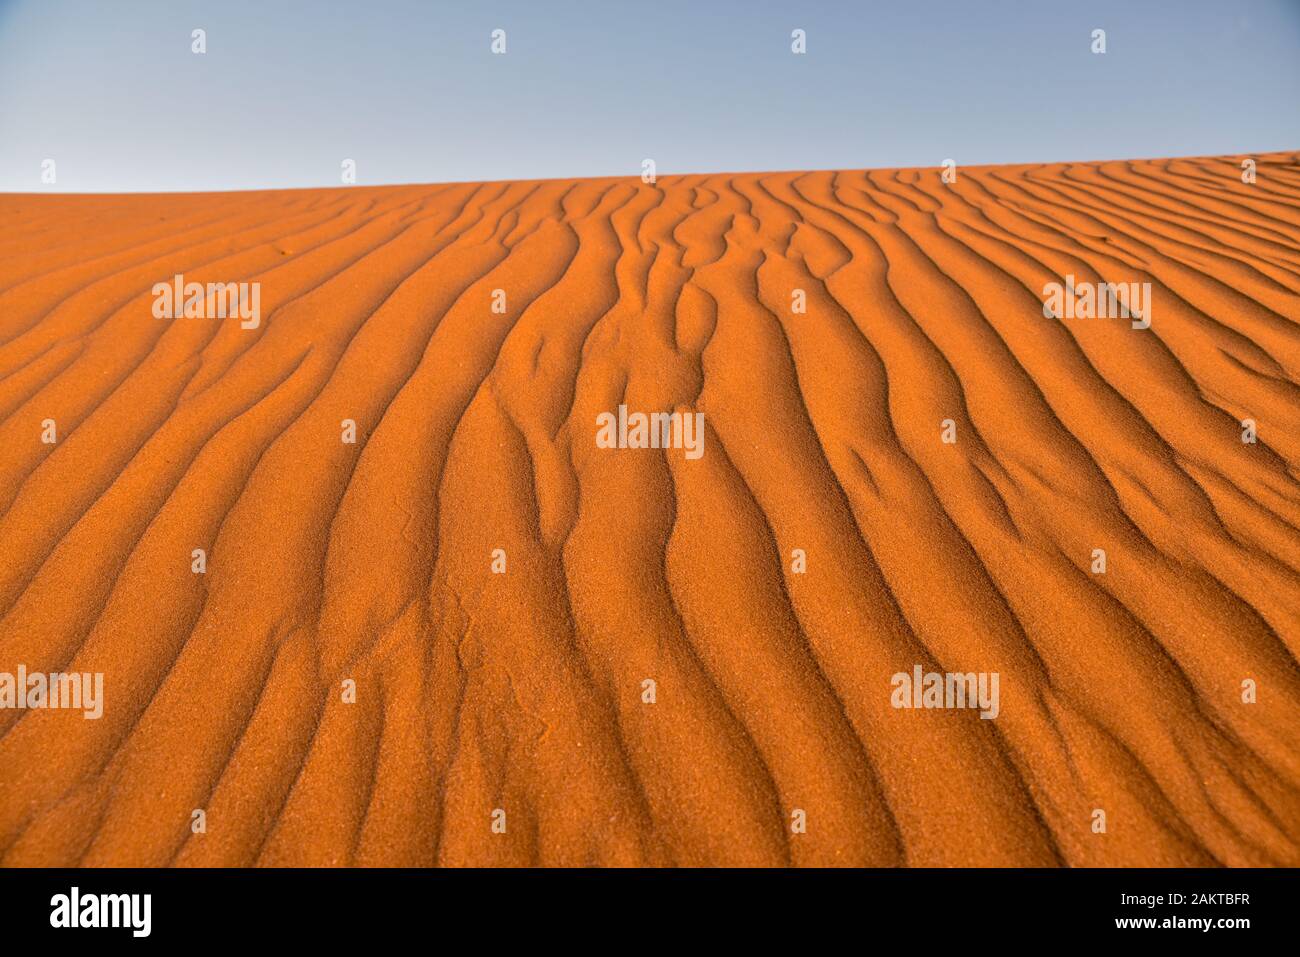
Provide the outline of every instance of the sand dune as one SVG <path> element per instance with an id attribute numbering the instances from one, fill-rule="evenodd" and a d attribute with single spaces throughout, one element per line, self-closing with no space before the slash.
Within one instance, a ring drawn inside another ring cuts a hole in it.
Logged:
<path id="1" fill-rule="evenodd" d="M 49 706 L 0 709 L 0 863 L 7 865 L 1300 865 L 1300 164 L 1274 153 L 1246 185 L 1236 158 L 969 168 L 945 184 L 938 169 L 715 175 L 191 195 L 0 196 L 0 672 L 103 674 L 102 717 Z M 599 447 L 597 420 L 626 412 L 703 414 L 702 450 Z M 259 282 L 260 318 L 157 318 L 155 284 Z M 998 675 L 996 718 L 969 707 L 897 707 L 895 676 L 920 673 Z M 1126 318 L 1045 317 L 1045 288 L 1149 283 L 1142 329 Z"/>

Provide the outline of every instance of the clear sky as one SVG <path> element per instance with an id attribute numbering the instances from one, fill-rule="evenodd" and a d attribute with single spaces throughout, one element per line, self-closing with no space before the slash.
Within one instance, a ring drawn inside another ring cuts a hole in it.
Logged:
<path id="1" fill-rule="evenodd" d="M 949 157 L 962 164 L 1247 153 L 1300 148 L 1300 0 L 933 0 L 768 2 L 764 0 L 460 0 L 0 0 L 0 190 L 58 192 L 227 189 L 338 185 L 342 160 L 355 159 L 359 184 L 639 174 L 643 158 L 653 158 L 660 173 L 939 165 Z M 791 30 L 806 30 L 807 54 L 791 53 Z M 57 184 L 41 184 L 41 163 L 56 160 Z M 191 31 L 206 30 L 207 53 L 191 53 Z M 506 30 L 506 55 L 491 53 L 491 32 Z M 1107 53 L 1092 54 L 1090 34 L 1105 29 Z"/>

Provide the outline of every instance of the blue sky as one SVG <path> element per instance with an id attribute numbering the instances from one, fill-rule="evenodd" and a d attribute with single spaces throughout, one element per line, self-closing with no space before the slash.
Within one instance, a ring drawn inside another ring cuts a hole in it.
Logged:
<path id="1" fill-rule="evenodd" d="M 353 158 L 361 184 L 639 174 L 643 158 L 654 158 L 660 173 L 915 166 L 1068 160 L 1259 152 L 1300 148 L 1300 0 L 1093 0 L 778 2 L 727 0 L 460 2 L 245 0 L 0 0 L 0 190 L 58 192 L 223 189 L 339 185 L 341 161 Z M 491 31 L 506 30 L 507 54 L 491 54 Z M 1089 51 L 1094 28 L 1106 29 L 1107 53 Z M 207 53 L 191 53 L 191 30 L 207 32 Z M 44 159 L 56 160 L 57 184 L 39 181 Z M 793 55 L 790 34 L 806 30 L 808 53 Z"/>

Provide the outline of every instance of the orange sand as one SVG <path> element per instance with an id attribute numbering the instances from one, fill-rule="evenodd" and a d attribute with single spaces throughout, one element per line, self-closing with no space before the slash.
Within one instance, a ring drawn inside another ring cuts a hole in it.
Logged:
<path id="1" fill-rule="evenodd" d="M 0 671 L 104 672 L 104 717 L 63 710 L 0 710 L 0 861 L 7 865 L 567 864 L 1300 865 L 1300 168 L 1291 154 L 1259 157 L 1258 184 L 1242 185 L 1236 158 L 961 169 L 950 186 L 933 170 L 690 176 L 190 195 L 0 196 Z M 1079 281 L 1151 282 L 1153 324 L 1044 318 L 1042 287 L 1069 274 Z M 595 447 L 595 417 L 623 402 L 633 411 L 703 411 L 705 453 Z M 891 708 L 891 675 L 926 670 L 1000 673 L 1000 714 Z M 194 281 L 261 282 L 261 321 L 154 318 L 151 287 L 179 273 Z M 207 574 L 191 572 L 192 549 L 207 550 Z M 1107 551 L 1107 573 L 1092 574 L 1092 549 Z M 341 442 L 341 420 L 356 420 L 357 443 Z M 1240 441 L 1244 418 L 1257 422 L 1258 443 Z M 806 290 L 807 313 L 791 313 L 794 288 Z M 57 444 L 41 442 L 43 420 L 57 422 Z M 1258 702 L 1242 702 L 1243 679 L 1257 682 Z"/>

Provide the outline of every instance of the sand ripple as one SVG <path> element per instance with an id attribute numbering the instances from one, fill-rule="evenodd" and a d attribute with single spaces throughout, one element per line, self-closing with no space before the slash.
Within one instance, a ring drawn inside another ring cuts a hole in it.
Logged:
<path id="1" fill-rule="evenodd" d="M 104 672 L 104 717 L 54 710 L 0 710 L 0 861 L 7 865 L 416 865 L 451 864 L 1300 865 L 1300 169 L 1294 155 L 1259 156 L 1258 183 L 1244 186 L 1233 158 L 963 169 L 951 186 L 930 170 L 612 179 L 140 197 L 0 195 L 0 670 Z M 151 286 L 178 273 L 199 281 L 260 281 L 262 322 L 153 318 Z M 595 416 L 618 408 L 705 413 L 705 452 L 596 448 Z M 1001 713 L 891 708 L 891 675 L 923 669 L 1001 674 Z M 1152 325 L 1044 318 L 1042 288 L 1069 275 L 1077 282 L 1150 283 Z M 1242 443 L 1242 419 L 1255 420 L 1259 441 Z M 206 550 L 207 573 L 191 572 L 193 549 Z M 57 444 L 41 442 L 43 420 L 57 422 Z M 342 420 L 356 421 L 356 444 L 341 442 Z"/>

